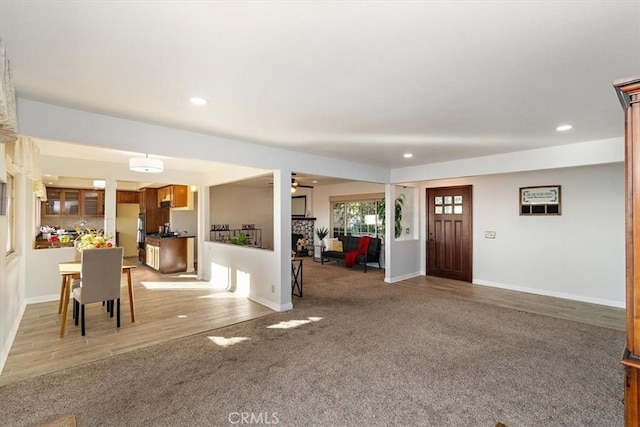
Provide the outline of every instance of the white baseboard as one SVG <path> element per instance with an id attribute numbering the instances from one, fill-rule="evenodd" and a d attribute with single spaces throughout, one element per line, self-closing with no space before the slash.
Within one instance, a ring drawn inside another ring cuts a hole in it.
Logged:
<path id="1" fill-rule="evenodd" d="M 278 312 L 289 311 L 293 309 L 293 304 L 291 303 L 286 304 L 282 305 L 257 297 L 249 296 L 248 298 L 253 301 L 269 308 Z"/>
<path id="2" fill-rule="evenodd" d="M 60 297 L 60 294 L 50 294 L 52 295 L 47 295 L 35 297 L 33 297 L 26 299 L 26 304 L 31 304 L 47 302 L 54 301 L 58 301 Z"/>
<path id="3" fill-rule="evenodd" d="M 391 277 L 392 278 L 386 278 L 383 280 L 387 283 L 395 283 L 401 281 L 424 275 L 420 272 L 412 272 L 414 273 L 409 273 L 404 275 Z"/>
<path id="4" fill-rule="evenodd" d="M 618 301 L 584 296 L 580 295 L 566 293 L 533 288 L 523 287 L 510 285 L 488 281 L 482 280 L 474 280 L 472 284 L 498 288 L 528 293 L 565 299 L 589 303 L 624 309 L 626 305 L 625 302 Z"/>
<path id="5" fill-rule="evenodd" d="M 1 350 L 0 355 L 0 374 L 3 369 L 14 341 L 17 334 L 20 323 L 26 309 L 26 304 L 27 303 L 23 302 L 20 307 L 18 314 L 14 320 L 6 340 Z"/>

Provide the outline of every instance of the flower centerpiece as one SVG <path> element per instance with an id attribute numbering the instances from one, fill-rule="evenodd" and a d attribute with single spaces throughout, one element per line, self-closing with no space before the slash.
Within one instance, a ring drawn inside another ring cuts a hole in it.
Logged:
<path id="1" fill-rule="evenodd" d="M 77 230 L 79 234 L 76 240 L 76 247 L 78 250 L 98 248 L 109 248 L 113 247 L 113 243 L 109 242 L 110 237 L 100 230 L 100 231 L 89 229 L 83 231 Z"/>
<path id="2" fill-rule="evenodd" d="M 297 250 L 300 251 L 304 250 L 305 247 L 307 243 L 306 239 L 303 237 L 297 240 Z"/>

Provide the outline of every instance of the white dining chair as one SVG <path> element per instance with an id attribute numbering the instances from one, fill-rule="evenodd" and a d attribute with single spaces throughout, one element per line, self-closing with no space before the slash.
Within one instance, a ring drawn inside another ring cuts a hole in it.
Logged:
<path id="1" fill-rule="evenodd" d="M 73 280 L 72 289 L 74 302 L 75 324 L 78 325 L 78 316 L 80 318 L 83 337 L 85 334 L 85 304 L 108 301 L 107 307 L 110 311 L 111 317 L 113 317 L 113 303 L 116 302 L 117 310 L 117 327 L 120 328 L 120 287 L 122 274 L 123 252 L 123 247 L 95 249 L 83 249 L 81 257 L 81 270 L 80 279 Z"/>

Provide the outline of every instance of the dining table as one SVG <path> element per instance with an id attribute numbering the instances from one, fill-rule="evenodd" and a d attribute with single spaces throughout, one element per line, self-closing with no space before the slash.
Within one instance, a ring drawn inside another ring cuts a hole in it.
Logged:
<path id="1" fill-rule="evenodd" d="M 81 266 L 81 261 L 59 262 L 59 270 L 61 277 L 61 291 L 58 312 L 62 314 L 60 337 L 63 338 L 65 335 L 66 328 L 68 307 L 73 279 L 80 278 Z M 134 294 L 131 275 L 131 270 L 137 266 L 127 260 L 123 260 L 122 269 L 122 273 L 127 275 L 127 280 L 131 318 L 131 322 L 135 323 L 135 313 Z"/>

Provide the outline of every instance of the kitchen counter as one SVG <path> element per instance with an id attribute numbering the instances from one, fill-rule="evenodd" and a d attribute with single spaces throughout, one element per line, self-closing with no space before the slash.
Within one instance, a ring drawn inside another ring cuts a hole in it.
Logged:
<path id="1" fill-rule="evenodd" d="M 146 238 L 164 239 L 173 238 L 195 238 L 195 236 L 193 235 L 185 235 L 181 234 L 177 235 L 171 234 L 161 234 L 153 233 L 151 234 L 146 234 Z"/>
<path id="2" fill-rule="evenodd" d="M 34 242 L 33 249 L 48 249 L 65 248 L 74 247 L 74 242 L 72 241 L 65 243 L 60 242 L 60 241 L 53 243 L 52 243 L 47 240 L 35 240 Z"/>
<path id="3" fill-rule="evenodd" d="M 183 272 L 193 270 L 193 241 L 188 241 L 195 236 L 183 235 L 175 235 L 147 234 L 145 240 L 145 261 L 146 265 L 164 274 Z"/>

